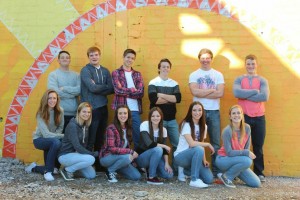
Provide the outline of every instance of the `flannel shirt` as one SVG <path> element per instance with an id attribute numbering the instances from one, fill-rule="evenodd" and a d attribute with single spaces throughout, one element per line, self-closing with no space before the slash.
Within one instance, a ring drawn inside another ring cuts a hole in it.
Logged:
<path id="1" fill-rule="evenodd" d="M 112 72 L 112 80 L 115 93 L 114 98 L 112 104 L 112 109 L 116 109 L 118 105 L 127 105 L 126 97 L 127 98 L 137 99 L 138 103 L 139 111 L 139 113 L 142 113 L 142 99 L 144 95 L 144 86 L 142 77 L 140 72 L 136 71 L 132 69 L 132 76 L 136 91 L 133 90 L 133 88 L 127 88 L 127 84 L 125 74 L 125 72 L 122 65 L 120 68 Z"/>
<path id="2" fill-rule="evenodd" d="M 133 154 L 134 151 L 129 148 L 129 144 L 128 144 L 127 148 L 123 148 L 124 144 L 124 140 L 121 139 L 118 131 L 114 124 L 112 124 L 107 127 L 105 135 L 106 137 L 106 142 L 102 147 L 99 154 L 99 158 L 101 158 L 111 154 L 115 155 L 132 154 Z"/>

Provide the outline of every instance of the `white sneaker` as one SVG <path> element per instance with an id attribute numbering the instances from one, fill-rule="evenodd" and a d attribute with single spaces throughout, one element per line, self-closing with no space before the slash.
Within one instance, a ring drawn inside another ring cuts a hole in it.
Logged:
<path id="1" fill-rule="evenodd" d="M 33 168 L 34 168 L 38 165 L 34 162 L 32 163 L 28 166 L 25 168 L 25 172 L 27 173 L 31 173 Z"/>
<path id="2" fill-rule="evenodd" d="M 48 172 L 44 174 L 44 177 L 46 181 L 54 181 L 54 177 L 53 177 L 51 172 Z"/>
<path id="3" fill-rule="evenodd" d="M 190 181 L 190 184 L 189 185 L 193 187 L 203 188 L 207 188 L 208 186 L 208 185 L 204 183 L 201 179 L 197 179 L 196 181 Z"/>
<path id="4" fill-rule="evenodd" d="M 178 167 L 178 177 L 177 177 L 179 181 L 184 182 L 186 181 L 186 178 L 184 172 L 184 168 L 182 167 Z"/>

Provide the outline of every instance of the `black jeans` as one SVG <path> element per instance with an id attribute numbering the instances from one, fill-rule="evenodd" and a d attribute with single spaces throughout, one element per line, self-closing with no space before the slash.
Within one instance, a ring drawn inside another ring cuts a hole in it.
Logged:
<path id="1" fill-rule="evenodd" d="M 63 133 L 62 131 L 63 135 L 65 133 L 65 129 L 68 124 L 70 121 L 74 116 L 66 115 L 64 115 L 64 124 Z"/>
<path id="2" fill-rule="evenodd" d="M 251 129 L 251 136 L 252 140 L 253 152 L 256 156 L 256 157 L 253 161 L 254 165 L 253 170 L 256 175 L 262 175 L 264 176 L 263 172 L 264 170 L 264 162 L 263 147 L 265 139 L 266 133 L 266 125 L 265 116 L 255 117 L 250 117 L 246 115 L 244 115 L 245 118 L 245 122 L 250 125 Z"/>

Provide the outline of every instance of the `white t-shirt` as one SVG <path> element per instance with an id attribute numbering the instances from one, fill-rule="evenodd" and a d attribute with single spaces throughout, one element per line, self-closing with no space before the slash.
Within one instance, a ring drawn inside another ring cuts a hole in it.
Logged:
<path id="1" fill-rule="evenodd" d="M 127 104 L 127 105 L 131 111 L 139 111 L 138 104 L 138 103 L 137 99 L 128 98 L 128 97 L 126 98 Z M 131 88 L 135 87 L 132 77 L 132 71 L 125 71 L 125 76 L 127 84 L 127 88 Z"/>
<path id="2" fill-rule="evenodd" d="M 178 155 L 180 153 L 185 150 L 189 148 L 189 145 L 187 141 L 184 136 L 184 135 L 188 134 L 191 135 L 191 128 L 189 123 L 185 122 L 183 125 L 179 138 L 179 142 L 177 148 L 178 149 L 174 152 L 174 156 Z M 195 125 L 195 141 L 198 141 L 200 138 L 200 129 L 199 125 Z M 204 133 L 204 140 L 206 137 L 206 130 Z M 207 129 L 207 127 L 205 124 L 205 128 Z"/>
<path id="3" fill-rule="evenodd" d="M 149 133 L 149 121 L 144 121 L 140 126 L 140 132 L 145 131 Z M 160 130 L 156 129 L 158 130 L 154 130 L 153 133 L 154 138 L 154 142 L 157 142 L 157 138 L 159 137 L 158 131 Z M 163 138 L 167 138 L 167 131 L 165 127 L 163 127 Z"/>
<path id="4" fill-rule="evenodd" d="M 191 73 L 189 77 L 189 83 L 197 83 L 200 89 L 216 89 L 218 84 L 224 84 L 224 78 L 222 74 L 218 71 L 211 69 L 207 71 L 203 70 L 201 68 Z M 220 98 L 214 99 L 203 98 L 199 98 L 194 96 L 192 101 L 198 101 L 202 103 L 204 107 L 205 110 L 219 110 L 220 106 Z"/>

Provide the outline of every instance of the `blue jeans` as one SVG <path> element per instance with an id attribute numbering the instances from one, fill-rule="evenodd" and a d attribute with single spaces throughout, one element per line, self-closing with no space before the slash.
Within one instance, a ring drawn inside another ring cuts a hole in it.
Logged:
<path id="1" fill-rule="evenodd" d="M 140 126 L 141 122 L 140 113 L 137 111 L 131 111 L 132 117 L 132 130 L 133 128 L 132 132 L 133 136 L 134 148 L 135 150 L 138 146 L 140 137 Z"/>
<path id="2" fill-rule="evenodd" d="M 36 166 L 33 170 L 34 172 L 38 172 L 42 174 L 46 173 L 47 172 L 53 172 L 58 153 L 61 146 L 61 142 L 59 139 L 53 138 L 45 138 L 41 137 L 36 139 L 35 140 L 34 138 L 33 143 L 36 149 L 43 150 L 44 152 L 44 158 L 45 166 Z"/>
<path id="3" fill-rule="evenodd" d="M 211 184 L 213 181 L 213 175 L 209 168 L 205 167 L 203 164 L 203 162 L 204 148 L 200 146 L 196 146 L 185 150 L 174 157 L 175 161 L 175 163 L 179 166 L 184 168 L 190 170 L 191 174 L 191 177 L 192 181 L 196 181 L 198 178 L 202 179 L 204 183 Z"/>
<path id="4" fill-rule="evenodd" d="M 250 125 L 251 129 L 251 137 L 253 148 L 253 152 L 256 156 L 256 157 L 253 161 L 254 165 L 253 170 L 255 174 L 264 176 L 263 172 L 264 170 L 264 162 L 263 147 L 266 134 L 266 125 L 265 116 L 257 117 L 250 117 L 246 115 L 244 115 L 245 119 L 245 122 Z"/>
<path id="5" fill-rule="evenodd" d="M 252 163 L 252 159 L 250 157 L 246 156 L 236 156 L 232 157 L 224 156 L 220 156 L 218 155 L 216 159 L 216 164 L 220 170 L 224 173 L 227 178 L 232 181 L 235 177 L 238 177 L 249 186 L 252 187 L 260 187 L 261 183 L 259 178 L 258 177 L 255 173 L 251 171 L 250 167 Z"/>
<path id="6" fill-rule="evenodd" d="M 179 129 L 178 124 L 175 118 L 174 120 L 166 121 L 164 119 L 163 124 L 163 125 L 167 130 L 168 137 L 172 146 L 172 167 L 174 171 L 177 171 L 177 167 L 178 168 L 174 163 L 174 157 L 173 153 L 176 151 L 179 140 Z"/>
<path id="7" fill-rule="evenodd" d="M 216 176 L 219 171 L 215 163 L 217 152 L 220 148 L 220 135 L 221 131 L 220 120 L 220 114 L 219 110 L 205 110 L 206 114 L 206 122 L 208 129 L 208 133 L 211 145 L 213 146 L 216 153 L 215 153 L 211 156 L 212 166 L 212 171 L 214 176 Z"/>
<path id="8" fill-rule="evenodd" d="M 174 173 L 173 175 L 173 173 L 168 173 L 165 169 L 165 161 L 163 157 L 163 155 L 158 165 L 157 170 L 157 175 L 162 178 L 166 179 L 170 179 L 173 178 Z"/>
<path id="9" fill-rule="evenodd" d="M 77 153 L 73 152 L 75 153 L 70 153 L 60 156 L 58 159 L 61 164 L 64 165 L 65 169 L 69 172 L 75 173 L 73 172 L 79 171 L 83 177 L 87 178 L 88 179 L 92 179 L 96 177 L 96 173 L 93 167 L 91 166 L 94 164 L 95 160 L 96 159 L 92 156 L 87 154 L 83 154 Z"/>
<path id="10" fill-rule="evenodd" d="M 100 158 L 100 164 L 105 167 L 106 167 L 109 172 L 116 172 L 120 174 L 126 178 L 132 180 L 139 180 L 141 177 L 141 175 L 137 169 L 131 165 L 131 160 L 129 159 L 130 155 L 131 154 L 117 155 L 113 155 L 111 154 L 104 157 Z"/>
<path id="11" fill-rule="evenodd" d="M 144 152 L 138 156 L 138 157 L 136 160 L 137 165 L 142 168 L 148 168 L 149 176 L 150 177 L 156 177 L 157 175 L 157 170 L 161 159 L 163 154 L 163 149 L 160 147 L 156 147 L 149 149 Z"/>

